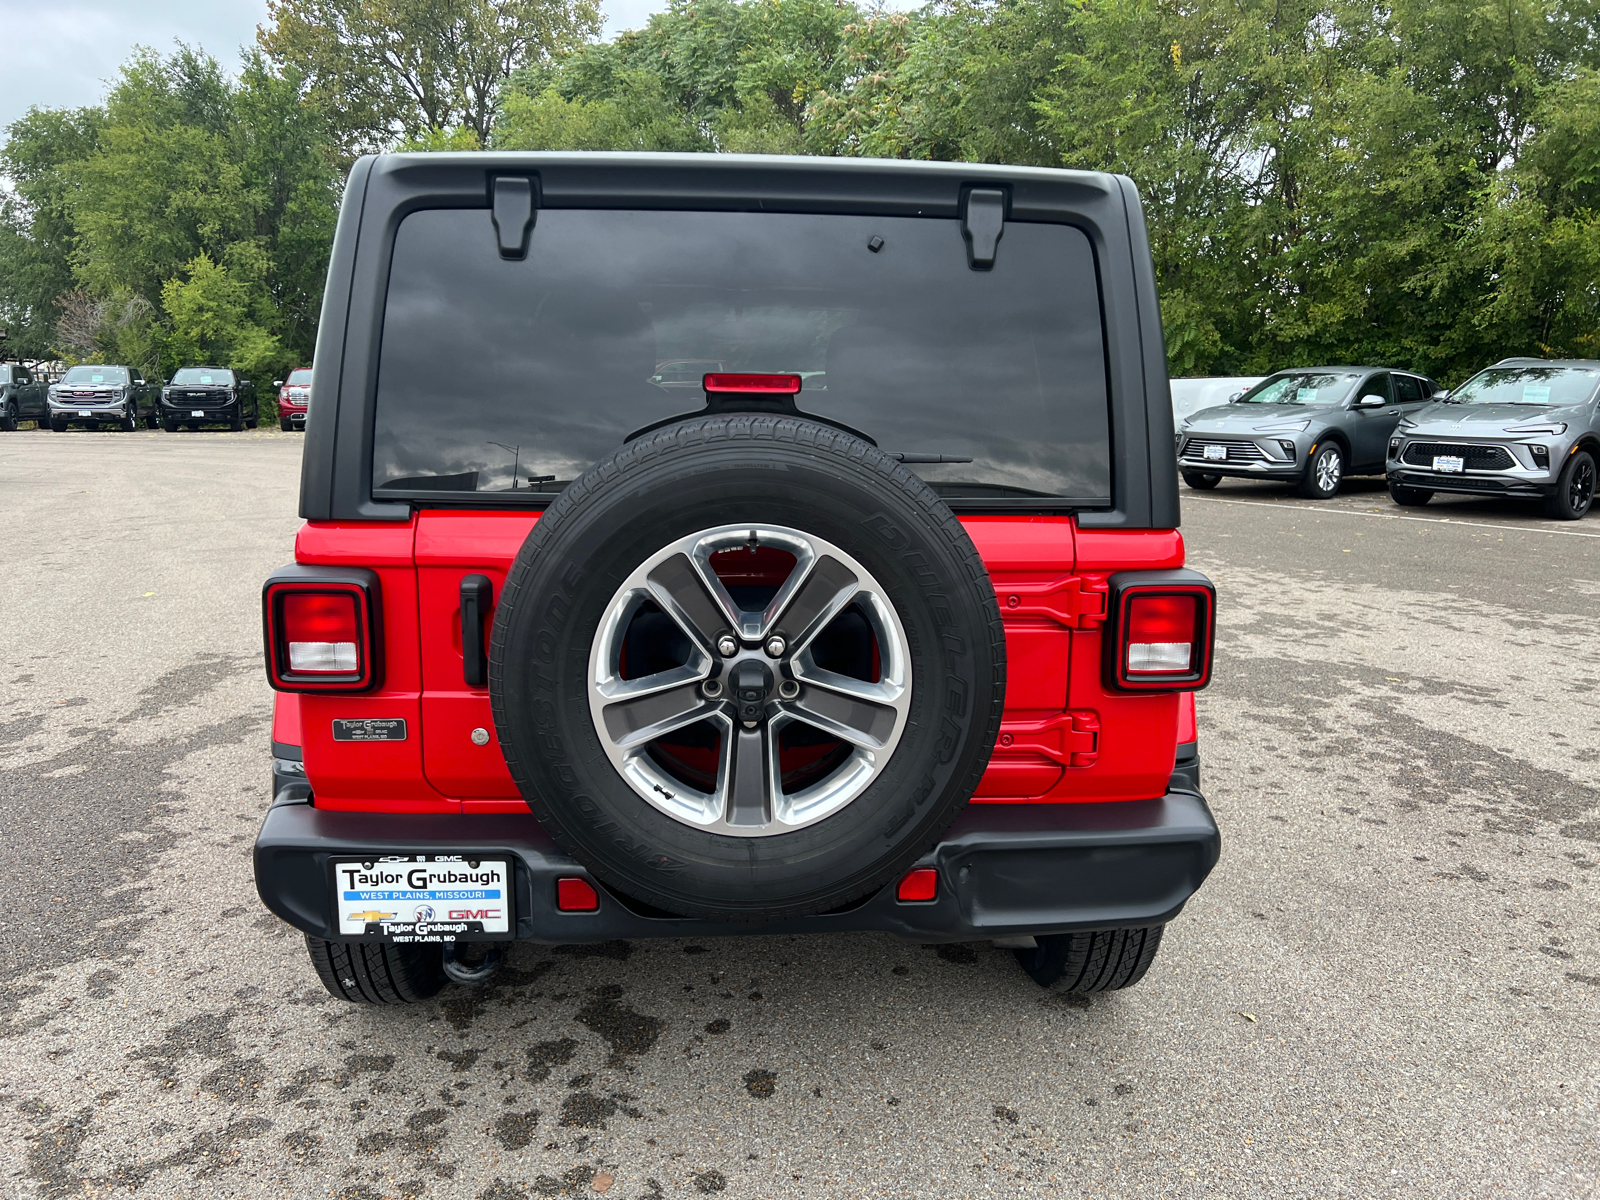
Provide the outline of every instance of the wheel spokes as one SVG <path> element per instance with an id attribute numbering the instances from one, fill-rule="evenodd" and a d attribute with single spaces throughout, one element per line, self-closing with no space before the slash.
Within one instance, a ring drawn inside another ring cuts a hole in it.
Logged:
<path id="1" fill-rule="evenodd" d="M 797 655 L 846 607 L 859 589 L 860 581 L 849 568 L 830 556 L 824 555 L 817 559 L 804 581 L 793 593 L 792 598 L 769 626 L 773 632 L 785 640 L 788 655 Z"/>
<path id="2" fill-rule="evenodd" d="M 770 782 L 773 776 L 774 741 L 767 722 L 755 728 L 738 728 L 719 786 L 724 797 L 723 818 L 728 825 L 754 827 L 767 826 L 772 820 Z"/>
<path id="3" fill-rule="evenodd" d="M 730 612 L 721 594 L 723 588 L 711 586 L 688 555 L 679 553 L 654 568 L 646 578 L 650 591 L 660 606 L 708 656 L 715 655 L 717 639 L 736 625 L 738 616 Z"/>
<path id="4" fill-rule="evenodd" d="M 614 685 L 602 712 L 606 732 L 620 750 L 628 751 L 705 718 L 718 707 L 702 697 L 697 679 L 682 680 L 681 675 L 689 668 L 679 668 L 631 683 Z M 653 683 L 667 676 L 681 677 L 670 682 Z"/>
<path id="5" fill-rule="evenodd" d="M 828 672 L 815 671 L 804 676 L 804 685 L 798 697 L 780 706 L 790 715 L 850 743 L 871 750 L 883 749 L 896 727 L 900 715 L 893 703 L 903 695 L 903 689 L 891 684 L 875 684 Z"/>

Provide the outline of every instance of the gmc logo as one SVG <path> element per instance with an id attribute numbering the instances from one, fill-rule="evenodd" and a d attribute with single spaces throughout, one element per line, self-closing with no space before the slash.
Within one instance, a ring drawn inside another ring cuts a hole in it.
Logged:
<path id="1" fill-rule="evenodd" d="M 449 910 L 449 920 L 491 920 L 498 919 L 500 915 L 499 910 L 492 909 L 478 910 Z"/>

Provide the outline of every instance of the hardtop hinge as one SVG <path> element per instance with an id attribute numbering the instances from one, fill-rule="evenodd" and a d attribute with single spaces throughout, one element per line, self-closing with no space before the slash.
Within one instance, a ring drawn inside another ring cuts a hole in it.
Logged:
<path id="1" fill-rule="evenodd" d="M 998 749 L 1003 753 L 1031 752 L 1040 754 L 1065 767 L 1092 767 L 1098 759 L 1098 741 L 1101 727 L 1098 713 L 1092 710 L 1070 710 L 1041 721 L 1023 722 L 1003 722 Z"/>
<path id="2" fill-rule="evenodd" d="M 1041 617 L 1071 629 L 1091 629 L 1099 627 L 1105 621 L 1108 585 L 1104 579 L 1071 576 L 1055 580 L 1042 582 L 994 583 L 1002 618 Z"/>
<path id="3" fill-rule="evenodd" d="M 492 220 L 495 227 L 500 255 L 503 259 L 520 260 L 526 256 L 530 231 L 535 223 L 538 198 L 537 181 L 526 176 L 496 176 L 492 182 Z"/>

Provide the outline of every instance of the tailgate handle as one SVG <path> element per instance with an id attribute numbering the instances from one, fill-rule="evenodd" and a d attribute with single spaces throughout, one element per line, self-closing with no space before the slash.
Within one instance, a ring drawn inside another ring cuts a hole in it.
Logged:
<path id="1" fill-rule="evenodd" d="M 484 619 L 492 604 L 493 593 L 491 579 L 482 575 L 469 575 L 462 578 L 460 588 L 461 635 L 464 680 L 469 686 L 482 688 L 487 685 L 488 670 L 487 649 L 483 633 Z"/>

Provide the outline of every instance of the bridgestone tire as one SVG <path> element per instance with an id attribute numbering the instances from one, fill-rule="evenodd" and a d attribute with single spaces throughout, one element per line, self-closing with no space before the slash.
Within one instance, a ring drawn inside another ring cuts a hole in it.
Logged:
<path id="1" fill-rule="evenodd" d="M 628 896 L 675 914 L 738 922 L 778 919 L 831 911 L 897 880 L 937 839 L 972 795 L 985 769 L 997 735 L 1005 691 L 1004 636 L 992 583 L 965 529 L 928 485 L 898 462 L 852 435 L 809 421 L 760 415 L 689 419 L 635 440 L 570 485 L 540 519 L 515 559 L 497 606 L 491 641 L 489 684 L 498 735 L 510 773 L 547 833 L 603 882 Z M 601 617 L 632 571 L 664 546 L 703 530 L 747 521 L 793 528 L 837 545 L 876 578 L 903 625 L 911 673 L 910 703 L 899 742 L 865 788 L 846 805 L 810 826 L 751 837 L 715 833 L 675 819 L 641 799 L 613 766 L 590 715 L 589 656 Z"/>
<path id="2" fill-rule="evenodd" d="M 1126 988 L 1138 983 L 1147 972 L 1159 948 L 1164 926 L 1109 931 L 1040 936 L 1035 949 L 1020 949 L 1015 951 L 1019 964 L 1036 983 L 1057 994 L 1084 994 Z"/>
<path id="3" fill-rule="evenodd" d="M 356 1003 L 396 1005 L 421 1002 L 437 994 L 448 983 L 443 968 L 442 947 L 436 946 L 329 942 L 306 935 L 306 944 L 311 961 L 328 992 L 336 998 Z"/>
<path id="4" fill-rule="evenodd" d="M 1203 472 L 1181 471 L 1183 481 L 1189 488 L 1197 490 L 1209 490 L 1217 487 L 1222 478 L 1219 474 Z"/>

